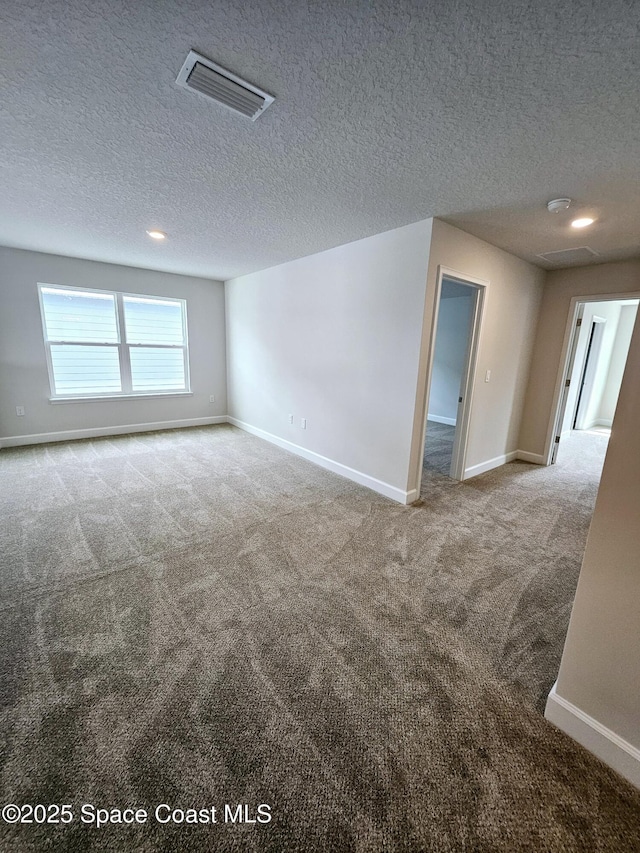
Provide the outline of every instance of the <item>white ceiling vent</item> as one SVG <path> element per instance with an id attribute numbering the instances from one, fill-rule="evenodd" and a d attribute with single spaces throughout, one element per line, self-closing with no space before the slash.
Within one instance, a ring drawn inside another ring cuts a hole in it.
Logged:
<path id="1" fill-rule="evenodd" d="M 594 261 L 600 255 L 596 252 L 588 247 L 578 247 L 564 250 L 552 251 L 537 255 L 542 259 L 552 264 L 559 266 L 565 266 L 583 264 L 587 264 Z"/>
<path id="2" fill-rule="evenodd" d="M 176 79 L 177 85 L 192 90 L 229 108 L 255 121 L 276 98 L 245 81 L 191 49 Z"/>

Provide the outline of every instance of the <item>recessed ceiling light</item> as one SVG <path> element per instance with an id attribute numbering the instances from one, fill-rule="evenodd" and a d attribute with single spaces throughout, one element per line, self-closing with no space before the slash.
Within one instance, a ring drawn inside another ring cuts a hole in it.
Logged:
<path id="1" fill-rule="evenodd" d="M 575 228 L 584 228 L 594 223 L 594 219 L 587 217 L 581 218 L 576 219 L 571 222 L 571 226 Z"/>
<path id="2" fill-rule="evenodd" d="M 152 229 L 145 232 L 152 238 L 156 240 L 161 240 L 165 239 L 167 235 L 163 231 Z"/>

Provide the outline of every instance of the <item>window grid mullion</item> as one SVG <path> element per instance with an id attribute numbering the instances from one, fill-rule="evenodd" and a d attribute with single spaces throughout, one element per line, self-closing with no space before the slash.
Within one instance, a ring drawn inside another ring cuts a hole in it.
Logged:
<path id="1" fill-rule="evenodd" d="M 186 347 L 182 344 L 165 344 L 159 343 L 147 342 L 145 343 L 128 343 L 127 346 L 132 349 L 135 348 L 155 348 L 176 349 L 180 349 L 184 350 Z"/>
<path id="2" fill-rule="evenodd" d="M 96 347 L 100 348 L 111 347 L 116 348 L 119 344 L 115 342 L 101 342 L 77 340 L 53 339 L 49 339 L 45 341 L 48 345 L 80 346 L 87 347 Z"/>
<path id="3" fill-rule="evenodd" d="M 116 298 L 119 340 L 119 351 L 122 391 L 123 394 L 129 394 L 133 393 L 132 388 L 131 363 L 130 361 L 129 348 L 126 342 L 126 327 L 125 322 L 123 296 L 121 293 L 117 293 Z"/>
<path id="4" fill-rule="evenodd" d="M 87 292 L 103 293 L 114 299 L 117 341 L 76 340 L 54 339 L 49 338 L 42 291 L 53 286 L 38 283 L 38 287 L 48 371 L 53 395 L 58 396 L 52 346 L 63 347 L 70 351 L 77 347 L 91 348 L 96 350 L 117 349 L 120 386 L 120 392 L 104 394 L 109 397 L 126 396 L 145 396 L 149 390 L 133 391 L 132 360 L 131 349 L 181 350 L 183 355 L 183 365 L 184 387 L 179 389 L 166 389 L 170 393 L 190 390 L 186 311 L 186 302 L 180 299 L 183 340 L 183 344 L 169 343 L 127 343 L 125 299 L 130 294 L 93 290 Z M 58 289 L 83 294 L 82 289 L 73 287 L 63 288 L 61 285 Z M 92 396 L 90 393 L 77 394 L 78 399 Z M 103 395 L 98 392 L 97 396 Z"/>

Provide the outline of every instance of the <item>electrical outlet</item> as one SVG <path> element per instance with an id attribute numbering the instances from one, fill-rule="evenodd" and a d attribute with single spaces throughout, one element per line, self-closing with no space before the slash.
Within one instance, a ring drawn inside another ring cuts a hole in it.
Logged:
<path id="1" fill-rule="evenodd" d="M 485 382 L 488 383 L 490 382 L 491 376 L 491 370 L 487 370 L 485 376 Z"/>
<path id="2" fill-rule="evenodd" d="M 211 403 L 215 403 L 215 394 L 214 396 L 213 394 L 209 396 L 209 402 Z"/>
<path id="3" fill-rule="evenodd" d="M 16 415 L 20 417 L 25 416 L 25 407 L 23 406 L 16 406 Z"/>
<path id="4" fill-rule="evenodd" d="M 307 419 L 305 418 L 301 418 L 300 423 L 300 425 L 302 429 L 306 429 L 307 425 Z"/>
<path id="5" fill-rule="evenodd" d="M 288 419 L 289 417 L 289 424 L 293 424 L 294 422 L 294 418 L 293 414 L 289 414 Z"/>

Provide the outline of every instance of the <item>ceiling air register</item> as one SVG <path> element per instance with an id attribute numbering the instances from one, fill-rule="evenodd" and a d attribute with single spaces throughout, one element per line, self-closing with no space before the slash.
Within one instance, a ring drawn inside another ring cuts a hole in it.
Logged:
<path id="1" fill-rule="evenodd" d="M 274 100 L 274 97 L 209 60 L 191 49 L 176 79 L 177 85 L 194 91 L 227 107 L 255 121 Z"/>

